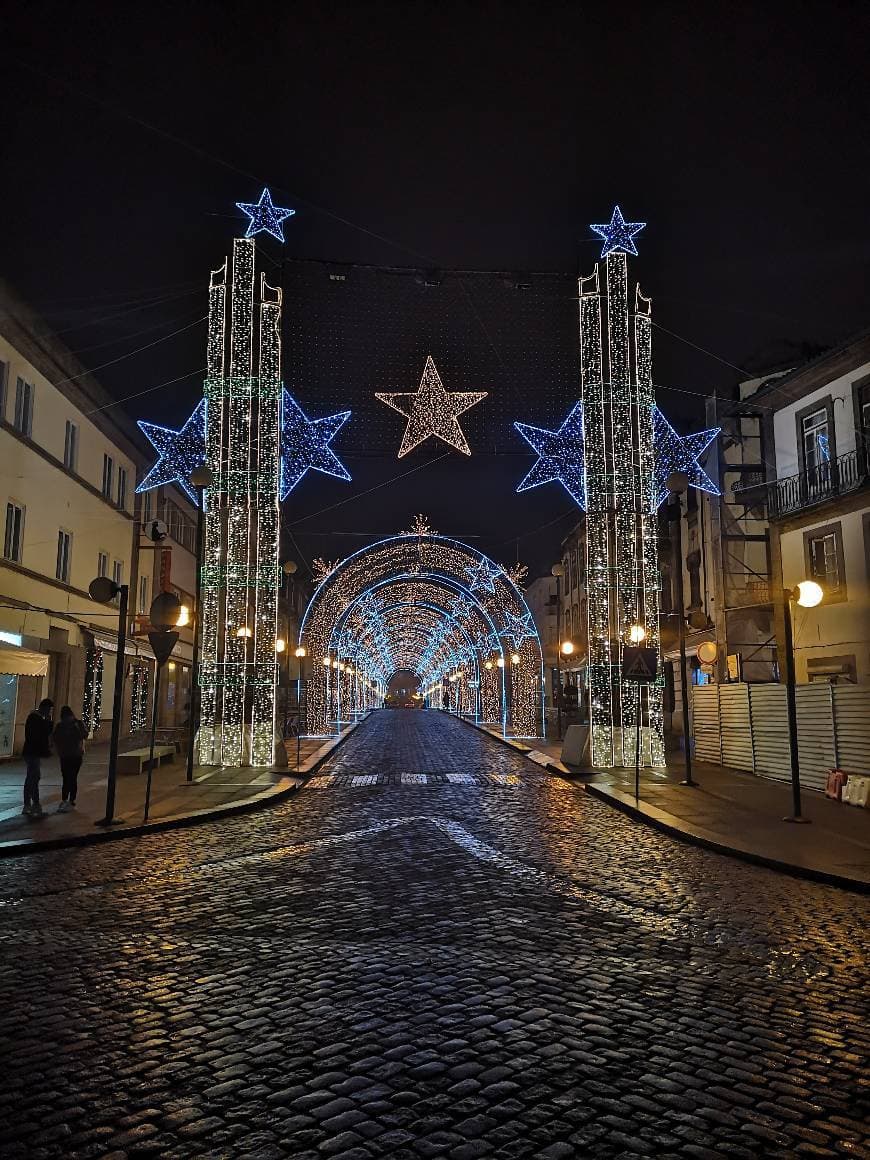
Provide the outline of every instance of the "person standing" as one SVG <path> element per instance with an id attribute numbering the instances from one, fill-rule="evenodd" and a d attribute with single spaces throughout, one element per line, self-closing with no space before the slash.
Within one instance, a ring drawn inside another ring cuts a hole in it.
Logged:
<path id="1" fill-rule="evenodd" d="M 62 799 L 57 812 L 66 812 L 76 805 L 78 774 L 82 764 L 84 752 L 84 744 L 87 732 L 82 722 L 77 719 L 69 706 L 63 706 L 60 712 L 60 719 L 53 732 L 52 737 L 55 749 L 59 757 L 62 776 Z"/>
<path id="2" fill-rule="evenodd" d="M 26 719 L 23 752 L 26 764 L 26 775 L 24 785 L 24 803 L 22 814 L 34 818 L 43 816 L 39 793 L 39 784 L 41 776 L 41 759 L 50 755 L 50 747 L 49 743 L 52 731 L 52 715 L 53 702 L 46 698 L 41 701 L 38 708 L 32 711 Z"/>

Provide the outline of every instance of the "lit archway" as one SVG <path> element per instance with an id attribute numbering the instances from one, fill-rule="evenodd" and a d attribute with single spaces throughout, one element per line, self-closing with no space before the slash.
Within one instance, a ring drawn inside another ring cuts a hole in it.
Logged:
<path id="1" fill-rule="evenodd" d="M 340 562 L 317 588 L 306 611 L 300 631 L 300 642 L 311 659 L 307 695 L 307 728 L 313 734 L 329 734 L 370 707 L 381 705 L 390 676 L 400 668 L 418 675 L 425 703 L 496 725 L 515 736 L 540 736 L 543 718 L 542 654 L 536 626 L 522 594 L 502 568 L 473 548 L 449 538 L 429 533 L 399 535 L 374 543 Z"/>

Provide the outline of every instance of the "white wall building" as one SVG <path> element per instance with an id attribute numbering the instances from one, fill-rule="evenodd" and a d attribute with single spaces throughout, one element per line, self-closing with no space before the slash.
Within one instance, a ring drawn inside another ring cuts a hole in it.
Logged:
<path id="1" fill-rule="evenodd" d="M 68 703 L 78 716 L 83 713 L 88 678 L 101 679 L 103 705 L 91 706 L 104 723 L 111 718 L 117 614 L 110 606 L 97 605 L 88 597 L 88 584 L 101 573 L 121 583 L 135 582 L 134 505 L 137 468 L 148 457 L 137 429 L 64 346 L 5 284 L 0 283 L 0 510 L 3 537 L 0 576 L 0 757 L 20 751 L 25 716 L 44 695 L 53 698 L 57 709 Z"/>

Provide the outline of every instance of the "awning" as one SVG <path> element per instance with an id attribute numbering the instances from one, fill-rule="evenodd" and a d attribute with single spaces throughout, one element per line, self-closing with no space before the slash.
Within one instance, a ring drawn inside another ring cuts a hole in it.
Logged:
<path id="1" fill-rule="evenodd" d="M 47 675 L 50 659 L 48 655 L 0 643 L 0 674 L 8 675 L 43 676 Z"/>

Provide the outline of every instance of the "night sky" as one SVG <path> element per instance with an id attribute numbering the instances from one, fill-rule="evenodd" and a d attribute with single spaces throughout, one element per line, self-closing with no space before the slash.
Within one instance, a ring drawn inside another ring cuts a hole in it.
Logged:
<path id="1" fill-rule="evenodd" d="M 616 201 L 630 220 L 647 221 L 632 269 L 654 302 L 655 375 L 661 404 L 679 431 L 703 425 L 703 396 L 870 325 L 867 10 L 866 4 L 674 5 L 366 4 L 226 6 L 176 3 L 135 6 L 29 4 L 8 15 L 4 39 L 2 272 L 135 417 L 180 425 L 198 398 L 204 355 L 207 280 L 247 221 L 233 203 L 256 200 L 264 184 L 297 214 L 285 223 L 286 245 L 264 242 L 266 269 L 285 289 L 284 381 L 310 415 L 355 411 L 335 443 L 354 478 L 350 485 L 309 472 L 284 509 L 301 560 L 343 555 L 372 538 L 408 527 L 415 511 L 508 564 L 518 557 L 535 571 L 548 567 L 577 511 L 557 484 L 516 497 L 513 489 L 535 460 L 511 423 L 557 424 L 577 397 L 576 274 L 590 271 L 601 248 L 587 224 L 607 220 Z M 415 391 L 429 353 L 449 390 L 488 390 L 489 399 L 460 419 L 474 453 L 468 460 L 433 440 L 397 461 L 404 419 L 373 399 L 374 391 Z M 344 283 L 329 281 L 330 263 L 353 266 Z"/>

